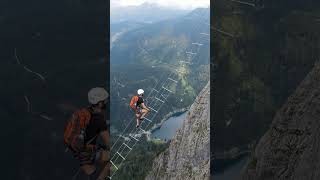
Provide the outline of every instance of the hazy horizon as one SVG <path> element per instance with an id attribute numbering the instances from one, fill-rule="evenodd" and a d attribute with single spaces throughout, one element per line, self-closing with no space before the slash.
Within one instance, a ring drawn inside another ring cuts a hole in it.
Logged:
<path id="1" fill-rule="evenodd" d="M 119 7 L 134 6 L 138 6 L 144 3 L 146 3 L 155 4 L 159 6 L 173 9 L 190 10 L 197 8 L 205 7 L 209 7 L 210 3 L 210 0 L 179 0 L 175 1 L 169 0 L 110 0 L 111 9 L 114 8 Z"/>

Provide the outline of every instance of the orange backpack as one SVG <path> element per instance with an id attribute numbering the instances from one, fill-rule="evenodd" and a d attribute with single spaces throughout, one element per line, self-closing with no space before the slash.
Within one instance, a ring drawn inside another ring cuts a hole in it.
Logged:
<path id="1" fill-rule="evenodd" d="M 90 121 L 91 117 L 91 112 L 90 114 L 89 110 L 84 108 L 73 113 L 72 117 L 70 118 L 65 127 L 64 132 L 64 143 L 70 148 L 74 151 L 78 151 L 84 148 L 85 144 L 84 142 L 85 130 Z"/>
<path id="2" fill-rule="evenodd" d="M 139 97 L 137 96 L 133 96 L 131 99 L 130 103 L 130 107 L 134 110 L 136 110 L 137 100 L 138 102 Z"/>

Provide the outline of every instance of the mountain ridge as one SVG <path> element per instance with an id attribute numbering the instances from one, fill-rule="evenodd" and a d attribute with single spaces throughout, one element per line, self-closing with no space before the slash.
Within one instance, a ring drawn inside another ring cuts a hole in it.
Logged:
<path id="1" fill-rule="evenodd" d="M 150 3 L 146 2 L 145 3 L 135 6 L 117 6 L 111 7 L 111 23 L 132 20 L 137 20 L 141 22 L 147 22 L 151 23 L 167 19 L 171 19 L 185 14 L 190 10 L 184 10 L 176 9 L 160 6 L 154 3 Z"/>

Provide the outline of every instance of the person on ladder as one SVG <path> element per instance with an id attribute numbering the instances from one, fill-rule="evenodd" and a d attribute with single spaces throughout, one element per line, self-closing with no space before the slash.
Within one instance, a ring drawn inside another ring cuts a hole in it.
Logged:
<path id="1" fill-rule="evenodd" d="M 143 95 L 144 97 L 144 91 L 143 89 L 139 89 L 137 92 L 137 95 L 133 96 L 131 99 L 130 103 L 130 107 L 134 110 L 136 117 L 136 123 L 137 121 L 136 127 L 138 128 L 140 125 L 140 123 L 144 118 L 150 110 L 151 109 L 147 108 L 144 102 Z"/>
<path id="2" fill-rule="evenodd" d="M 90 105 L 89 107 L 78 110 L 74 112 L 72 116 L 66 124 L 64 131 L 64 142 L 68 148 L 79 161 L 80 165 L 80 169 L 88 176 L 98 180 L 102 180 L 106 179 L 110 172 L 109 155 L 110 151 L 109 144 L 109 136 L 108 127 L 106 121 L 106 105 L 109 95 L 105 89 L 100 87 L 91 89 L 88 93 L 88 98 Z M 103 143 L 98 144 L 97 141 L 98 137 L 100 137 Z M 99 166 L 95 165 L 99 162 Z"/>

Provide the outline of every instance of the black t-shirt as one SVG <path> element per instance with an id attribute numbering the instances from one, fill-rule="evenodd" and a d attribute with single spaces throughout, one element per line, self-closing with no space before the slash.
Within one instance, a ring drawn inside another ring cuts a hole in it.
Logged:
<path id="1" fill-rule="evenodd" d="M 141 107 L 141 104 L 145 102 L 144 101 L 142 97 L 138 97 L 137 105 L 135 106 L 140 107 Z"/>
<path id="2" fill-rule="evenodd" d="M 91 113 L 91 119 L 87 127 L 86 126 L 86 130 L 85 135 L 86 133 L 85 143 L 89 142 L 87 141 L 92 141 L 88 144 L 96 144 L 97 137 L 99 136 L 100 132 L 107 130 L 108 130 L 108 127 L 105 118 L 106 117 L 102 114 L 98 113 Z"/>

